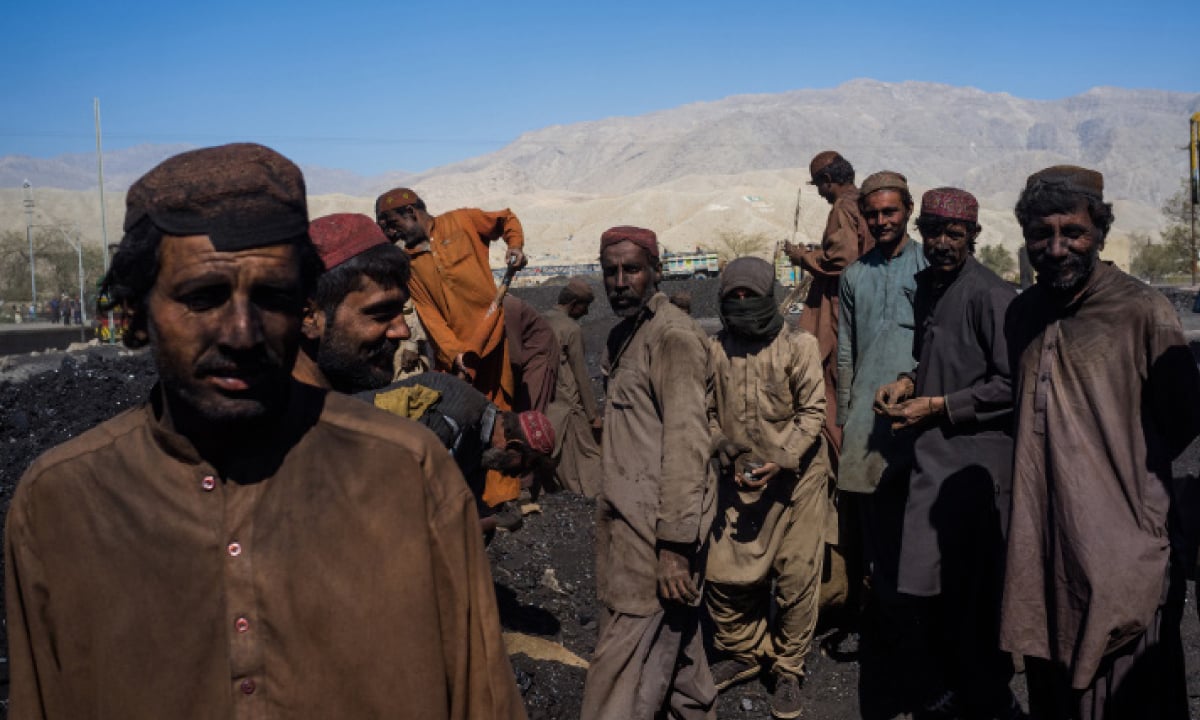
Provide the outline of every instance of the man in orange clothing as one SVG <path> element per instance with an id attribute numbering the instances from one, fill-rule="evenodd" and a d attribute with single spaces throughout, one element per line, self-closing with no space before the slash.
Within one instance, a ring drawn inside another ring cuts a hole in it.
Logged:
<path id="1" fill-rule="evenodd" d="M 519 268 L 526 266 L 523 229 L 517 217 L 508 209 L 490 212 L 469 207 L 434 216 L 430 215 L 423 200 L 409 188 L 395 188 L 376 198 L 376 220 L 391 242 L 402 243 L 412 262 L 409 290 L 419 318 L 436 352 L 437 369 L 451 372 L 463 369 L 464 353 L 478 353 L 474 386 L 502 410 L 511 410 L 514 386 L 505 339 L 502 308 L 484 319 L 497 290 L 489 262 L 489 244 L 502 237 L 508 248 L 506 262 Z M 518 498 L 519 479 L 490 473 L 486 485 L 483 501 L 492 506 Z M 472 338 L 484 336 L 485 327 L 487 335 L 482 347 L 468 347 Z"/>

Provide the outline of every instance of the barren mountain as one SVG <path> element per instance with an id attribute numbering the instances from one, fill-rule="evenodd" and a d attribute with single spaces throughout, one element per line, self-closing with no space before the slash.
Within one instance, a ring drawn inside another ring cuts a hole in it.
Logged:
<path id="1" fill-rule="evenodd" d="M 337 211 L 370 212 L 373 195 L 397 183 L 416 187 L 435 212 L 461 206 L 512 207 L 524 221 L 535 263 L 590 258 L 600 231 L 613 224 L 636 223 L 656 228 L 669 248 L 678 249 L 713 243 L 720 230 L 763 232 L 774 238 L 790 234 L 797 187 L 807 180 L 806 165 L 813 154 L 828 147 L 841 150 L 863 176 L 884 167 L 905 172 L 917 192 L 938 185 L 958 185 L 976 192 L 983 206 L 984 242 L 1000 242 L 1013 249 L 1020 240 L 1010 210 L 1026 175 L 1043 166 L 1066 162 L 1087 165 L 1106 173 L 1106 194 L 1116 200 L 1118 220 L 1108 253 L 1122 264 L 1128 259 L 1127 235 L 1132 232 L 1156 233 L 1163 221 L 1159 209 L 1185 176 L 1187 117 L 1200 109 L 1200 94 L 1105 88 L 1054 101 L 1026 100 L 999 93 L 920 82 L 890 83 L 859 79 L 831 89 L 733 97 L 632 117 L 620 117 L 531 131 L 495 153 L 413 175 L 399 172 L 367 179 L 345 171 L 306 167 L 314 215 Z M 37 190 L 39 222 L 80 222 L 86 239 L 100 237 L 95 197 L 43 189 L 94 187 L 94 159 L 81 155 L 44 160 L 10 157 L 0 159 L 0 187 L 16 188 L 28 176 Z M 106 154 L 110 241 L 119 235 L 121 187 L 178 147 L 144 146 Z M 827 207 L 809 187 L 803 188 L 800 237 L 817 238 Z M 0 229 L 24 228 L 19 190 L 0 190 Z"/>

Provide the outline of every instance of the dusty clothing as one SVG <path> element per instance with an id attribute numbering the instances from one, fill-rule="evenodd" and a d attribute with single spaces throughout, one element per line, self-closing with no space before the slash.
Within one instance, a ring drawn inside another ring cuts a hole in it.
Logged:
<path id="1" fill-rule="evenodd" d="M 823 545 L 828 518 L 827 467 L 821 437 L 825 401 L 818 346 L 813 335 L 786 326 L 770 341 L 749 340 L 725 330 L 709 342 L 714 391 L 709 404 L 709 423 L 715 443 L 725 438 L 752 448 L 749 454 L 755 460 L 780 463 L 782 471 L 761 490 L 741 490 L 729 476 L 720 479 L 718 515 L 713 527 L 707 570 L 709 611 L 716 624 L 715 648 L 736 656 L 768 659 L 780 670 L 801 675 L 816 623 L 818 594 L 824 556 Z M 773 632 L 768 632 L 767 616 L 773 579 L 780 612 Z"/>
<path id="2" fill-rule="evenodd" d="M 6 529 L 6 583 L 13 718 L 395 717 L 461 718 L 525 716 L 501 638 L 494 592 L 472 499 L 450 457 L 427 431 L 352 399 L 294 383 L 290 406 L 273 437 L 263 437 L 261 457 L 245 458 L 237 477 L 221 477 L 163 417 L 158 403 L 131 410 L 41 456 L 25 474 L 14 496 Z"/>
<path id="3" fill-rule="evenodd" d="M 427 336 L 410 299 L 404 306 L 405 321 L 410 331 L 410 337 L 400 341 L 394 360 L 394 373 L 393 380 L 399 380 L 429 371 L 433 365 L 433 359 Z"/>
<path id="4" fill-rule="evenodd" d="M 408 250 L 411 262 L 410 293 L 421 322 L 436 354 L 436 370 L 449 371 L 456 355 L 468 350 L 467 344 L 475 334 L 495 296 L 496 287 L 489 263 L 488 248 L 492 241 L 503 238 L 509 248 L 522 248 L 524 243 L 523 229 L 517 217 L 509 210 L 491 212 L 466 207 L 434 217 L 429 242 Z M 480 358 L 474 385 L 501 409 L 512 409 L 515 387 L 504 337 L 503 309 L 499 309 L 489 320 L 490 328 Z M 493 472 L 488 475 L 484 501 L 493 506 L 518 497 L 520 490 L 519 479 Z"/>
<path id="5" fill-rule="evenodd" d="M 558 482 L 566 489 L 592 497 L 599 493 L 601 465 L 600 449 L 590 428 L 597 415 L 595 394 L 587 371 L 582 334 L 579 324 L 558 308 L 552 308 L 543 316 L 555 332 L 560 350 L 560 360 L 554 398 L 546 412 L 554 427 L 557 441 L 555 452 Z"/>
<path id="6" fill-rule="evenodd" d="M 503 301 L 505 331 L 509 350 L 509 358 L 516 386 L 513 409 L 519 411 L 534 410 L 544 413 L 554 397 L 559 364 L 558 340 L 554 330 L 531 305 L 512 295 L 506 295 Z"/>
<path id="7" fill-rule="evenodd" d="M 861 493 L 873 493 L 888 465 L 906 465 L 910 454 L 908 438 L 898 438 L 891 432 L 890 421 L 873 413 L 874 394 L 880 386 L 895 381 L 899 374 L 910 370 L 915 326 L 913 304 L 916 288 L 915 274 L 927 266 L 920 244 L 905 236 L 903 249 L 893 258 L 886 258 L 877 246 L 843 272 L 840 288 L 840 306 L 838 341 L 837 422 L 843 426 L 842 450 L 838 470 L 838 489 Z"/>
<path id="8" fill-rule="evenodd" d="M 597 583 L 600 602 L 615 611 L 633 615 L 649 615 L 661 610 L 656 584 L 657 562 L 655 543 L 662 541 L 700 546 L 705 544 L 715 511 L 715 474 L 709 465 L 710 447 L 706 413 L 706 389 L 712 381 L 705 335 L 692 319 L 670 303 L 663 293 L 654 294 L 639 318 L 625 318 L 614 327 L 607 341 L 609 370 L 602 450 L 604 474 L 602 488 L 606 511 L 598 508 L 597 551 Z"/>
<path id="9" fill-rule="evenodd" d="M 1015 293 L 1011 286 L 971 257 L 948 284 L 940 287 L 939 275 L 929 268 L 917 274 L 916 319 L 920 333 L 914 346 L 915 372 L 915 397 L 945 397 L 947 413 L 932 424 L 919 428 L 915 439 L 900 559 L 899 591 L 926 597 L 942 592 L 942 578 L 955 575 L 942 567 L 942 547 L 957 552 L 965 550 L 956 533 L 978 538 L 984 526 L 992 530 L 988 557 L 976 557 L 966 563 L 1001 563 L 1002 553 L 996 553 L 1003 541 L 1011 495 L 1012 442 L 1012 394 L 1008 350 L 1004 335 L 1004 316 Z M 968 547 L 982 552 L 984 548 L 972 542 Z M 993 571 L 1001 576 L 1004 567 L 998 564 Z M 966 518 L 969 510 L 984 513 Z"/>
<path id="10" fill-rule="evenodd" d="M 492 512 L 482 500 L 487 470 L 481 464 L 482 452 L 491 447 L 493 433 L 498 417 L 498 408 L 483 395 L 462 379 L 447 373 L 428 372 L 411 376 L 382 388 L 361 392 L 354 396 L 383 410 L 412 420 L 431 430 L 453 458 L 477 501 L 477 510 L 484 516 Z"/>
<path id="11" fill-rule="evenodd" d="M 1006 650 L 1051 660 L 1067 669 L 1073 688 L 1088 688 L 1105 655 L 1133 642 L 1145 631 L 1160 603 L 1174 531 L 1179 531 L 1169 490 L 1171 462 L 1200 431 L 1200 377 L 1172 305 L 1158 293 L 1108 264 L 1098 264 L 1077 297 L 1065 303 L 1037 284 L 1012 302 L 1005 327 L 1013 364 L 1017 415 L 1012 506 L 1000 644 Z"/>
<path id="12" fill-rule="evenodd" d="M 675 667 L 675 662 L 692 662 L 704 696 L 695 698 L 706 714 L 716 696 L 704 656 L 679 649 L 693 647 L 679 638 L 698 633 L 698 613 L 661 603 L 657 591 L 657 545 L 661 541 L 686 545 L 694 550 L 693 576 L 698 585 L 703 575 L 704 551 L 715 508 L 715 476 L 709 464 L 709 434 L 706 419 L 706 395 L 712 380 L 704 332 L 661 293 L 656 293 L 636 317 L 622 319 L 611 332 L 607 343 L 608 387 L 602 450 L 604 474 L 597 509 L 596 543 L 598 600 L 630 629 L 617 627 L 603 631 L 585 686 L 585 698 L 603 698 L 610 687 L 641 687 L 641 674 L 659 672 L 629 659 L 648 658 L 660 666 Z M 652 697 L 642 697 L 637 706 L 654 711 L 683 688 L 655 682 Z M 636 717 L 631 706 L 610 709 L 590 717 Z M 631 641 L 639 648 L 636 656 L 628 651 Z M 635 643 L 631 632 L 646 633 Z"/>
<path id="13" fill-rule="evenodd" d="M 813 277 L 799 322 L 801 328 L 813 334 L 818 340 L 825 383 L 826 407 L 825 431 L 832 457 L 836 458 L 841 446 L 842 430 L 837 421 L 837 338 L 839 322 L 839 282 L 843 271 L 874 246 L 874 241 L 858 208 L 859 192 L 853 186 L 835 199 L 828 216 L 820 246 L 803 254 L 798 264 Z"/>
<path id="14" fill-rule="evenodd" d="M 1182 573 L 1177 573 L 1164 584 L 1164 599 L 1144 633 L 1136 641 L 1104 656 L 1091 683 L 1084 689 L 1073 689 L 1067 669 L 1047 659 L 1025 658 L 1025 672 L 1029 695 L 1030 717 L 1036 720 L 1050 719 L 1089 720 L 1188 720 L 1190 716 L 1184 656 L 1180 627 L 1186 591 Z"/>
<path id="15" fill-rule="evenodd" d="M 714 706 L 717 692 L 705 657 L 697 607 L 676 607 L 647 616 L 621 614 L 602 607 L 596 652 L 588 671 L 581 712 L 581 720 L 657 720 L 664 717 L 673 720 L 709 720 L 716 717 Z"/>

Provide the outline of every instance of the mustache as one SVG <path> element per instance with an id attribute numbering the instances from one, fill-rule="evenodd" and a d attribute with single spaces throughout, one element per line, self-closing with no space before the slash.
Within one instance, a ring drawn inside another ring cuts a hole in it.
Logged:
<path id="1" fill-rule="evenodd" d="M 282 359 L 269 349 L 264 349 L 235 353 L 219 350 L 200 359 L 195 366 L 196 373 L 201 376 L 253 376 L 261 374 L 265 371 L 275 370 L 282 367 Z"/>

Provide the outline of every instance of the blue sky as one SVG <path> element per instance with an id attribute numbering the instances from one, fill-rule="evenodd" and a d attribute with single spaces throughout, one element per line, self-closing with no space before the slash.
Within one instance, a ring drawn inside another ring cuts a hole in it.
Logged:
<path id="1" fill-rule="evenodd" d="M 275 147 L 299 162 L 374 174 L 390 170 L 417 171 L 499 149 L 523 132 L 552 125 L 643 113 L 731 95 L 832 87 L 854 78 L 933 81 L 1040 99 L 1064 98 L 1098 85 L 1200 92 L 1200 1 L 1186 0 L 1134 3 L 1055 1 L 893 3 L 769 1 L 739 6 L 726 2 L 522 2 L 226 2 L 100 2 L 15 0 L 4 5 L 4 41 L 0 46 L 0 153 L 48 157 L 66 152 L 94 152 L 92 97 L 101 99 L 106 150 L 146 143 L 210 144 L 252 139 Z"/>

